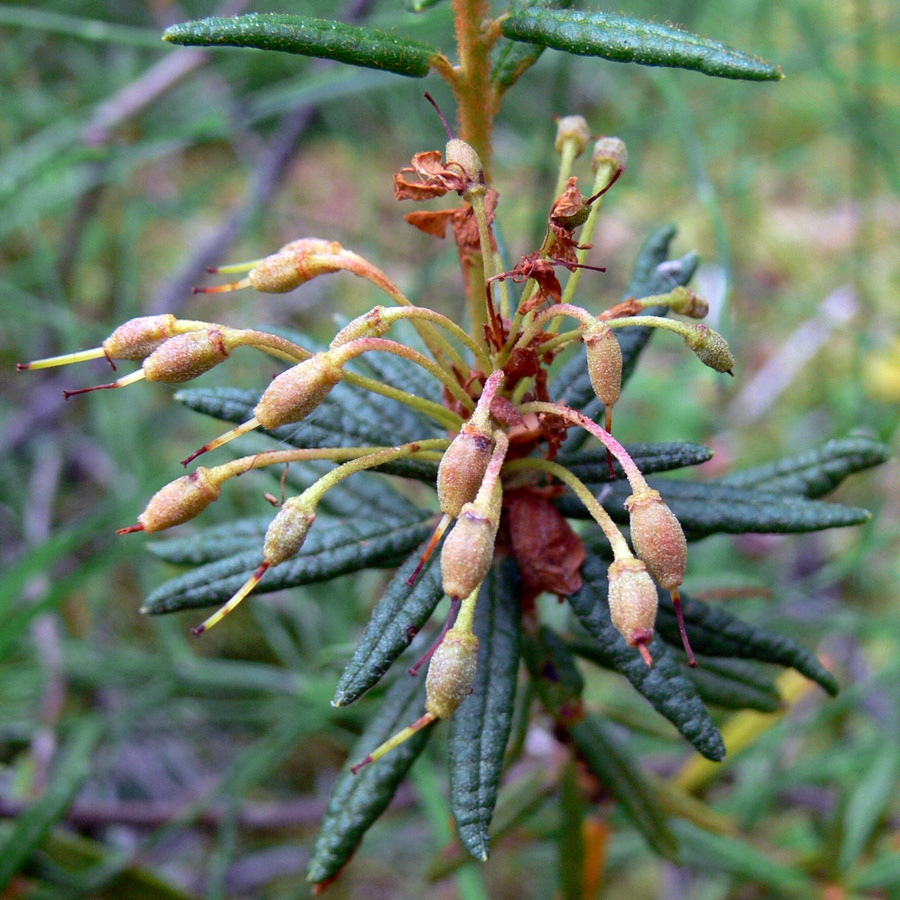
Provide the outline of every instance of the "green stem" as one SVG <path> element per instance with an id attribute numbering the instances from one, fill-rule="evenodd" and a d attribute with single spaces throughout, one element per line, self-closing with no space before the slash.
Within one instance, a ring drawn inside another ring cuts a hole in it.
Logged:
<path id="1" fill-rule="evenodd" d="M 432 360 L 415 350 L 397 342 L 379 338 L 372 337 L 358 339 L 328 352 L 333 355 L 333 361 L 337 366 L 342 367 L 353 358 L 370 351 L 388 352 L 409 360 L 423 368 L 443 384 L 452 395 L 469 411 L 474 410 L 475 402 L 462 388 L 453 376 Z"/>
<path id="2" fill-rule="evenodd" d="M 463 600 L 458 614 L 453 626 L 454 631 L 461 632 L 472 633 L 477 600 L 481 585 L 480 585 L 467 597 Z"/>
<path id="3" fill-rule="evenodd" d="M 494 320 L 493 284 L 491 280 L 494 276 L 494 263 L 490 229 L 485 207 L 485 187 L 471 188 L 467 193 L 467 199 L 472 205 L 478 227 L 480 246 L 482 258 L 484 283 L 485 287 L 486 321 L 490 322 Z M 507 298 L 506 309 L 501 308 L 501 314 L 508 319 L 510 313 Z M 475 298 L 473 304 L 479 301 Z"/>
<path id="4" fill-rule="evenodd" d="M 276 358 L 293 363 L 297 363 L 310 358 L 313 354 L 293 342 L 281 337 L 264 332 L 249 329 L 245 330 L 227 329 L 228 344 L 233 347 L 242 346 L 250 346 L 267 353 Z"/>
<path id="5" fill-rule="evenodd" d="M 422 398 L 369 377 L 350 372 L 344 371 L 343 380 L 355 386 L 400 402 L 427 416 L 453 432 L 458 432 L 464 421 L 458 414 L 436 402 Z"/>
<path id="6" fill-rule="evenodd" d="M 611 545 L 615 559 L 631 558 L 632 554 L 622 533 L 602 506 L 593 495 L 586 485 L 570 471 L 560 464 L 547 460 L 530 457 L 515 460 L 507 464 L 506 471 L 510 474 L 522 470 L 532 470 L 545 472 L 565 483 L 580 499 L 585 507 L 601 528 Z"/>

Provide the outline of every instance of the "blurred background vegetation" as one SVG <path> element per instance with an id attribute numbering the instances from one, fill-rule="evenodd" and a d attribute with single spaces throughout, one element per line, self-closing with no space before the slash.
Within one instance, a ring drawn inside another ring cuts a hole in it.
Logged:
<path id="1" fill-rule="evenodd" d="M 442 147 L 445 138 L 418 82 L 271 53 L 171 49 L 158 39 L 163 26 L 192 17 L 271 8 L 242 0 L 50 0 L 0 4 L 0 648 L 0 897 L 306 897 L 303 866 L 334 775 L 370 707 L 333 711 L 330 696 L 384 573 L 254 599 L 201 642 L 191 642 L 185 617 L 143 619 L 140 600 L 170 573 L 138 537 L 114 539 L 114 529 L 132 523 L 153 491 L 180 472 L 177 461 L 217 429 L 179 406 L 166 386 L 144 385 L 63 402 L 61 389 L 109 380 L 102 364 L 17 376 L 14 363 L 98 344 L 116 325 L 137 314 L 172 312 L 237 325 L 292 325 L 327 338 L 338 314 L 355 316 L 376 302 L 365 283 L 337 275 L 286 295 L 190 296 L 208 265 L 254 259 L 301 235 L 336 239 L 383 267 L 408 294 L 457 316 L 461 305 L 453 250 L 408 228 L 393 197 L 391 175 L 417 151 Z M 781 64 L 787 77 L 781 84 L 754 85 L 547 53 L 510 96 L 495 133 L 500 219 L 511 260 L 533 248 L 552 200 L 554 115 L 582 114 L 595 132 L 623 137 L 630 151 L 629 170 L 608 196 L 592 260 L 609 271 L 590 278 L 599 309 L 618 299 L 640 242 L 658 223 L 677 223 L 676 253 L 700 252 L 699 290 L 713 301 L 712 325 L 727 335 L 738 361 L 735 380 L 724 385 L 661 335 L 616 411 L 621 440 L 697 440 L 716 448 L 710 473 L 757 463 L 857 432 L 897 445 L 900 410 L 900 6 L 887 0 L 672 0 L 627 0 L 625 13 L 673 21 Z M 787 896 L 832 899 L 900 897 L 900 481 L 895 460 L 842 486 L 837 499 L 873 511 L 867 526 L 798 537 L 714 537 L 694 547 L 688 585 L 819 650 L 843 685 L 837 701 L 806 684 L 787 681 L 785 714 L 721 716 L 730 759 L 704 767 L 614 675 L 593 675 L 595 708 L 633 728 L 635 752 L 655 771 L 696 792 L 718 815 L 716 835 L 684 827 L 683 866 L 657 860 L 613 810 L 601 804 L 587 819 L 610 837 L 595 896 L 705 900 Z M 388 816 L 374 829 L 332 895 L 406 898 L 552 897 L 570 810 L 556 802 L 531 804 L 485 866 L 465 865 L 440 882 L 428 878 L 450 833 L 439 742 L 433 742 Z M 282 0 L 277 11 L 357 19 L 449 47 L 448 3 L 414 16 L 399 0 L 346 3 Z M 260 386 L 272 368 L 240 355 L 205 381 Z M 258 501 L 259 485 L 247 484 L 204 514 L 208 523 Z M 553 748 L 544 722 L 530 732 L 523 765 L 539 768 Z M 447 112 L 453 101 L 432 78 L 427 84 Z"/>

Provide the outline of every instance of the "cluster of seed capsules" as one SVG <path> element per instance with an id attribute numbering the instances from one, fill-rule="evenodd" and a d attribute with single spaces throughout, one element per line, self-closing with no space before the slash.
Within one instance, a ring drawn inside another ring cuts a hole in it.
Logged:
<path id="1" fill-rule="evenodd" d="M 690 662 L 694 663 L 680 611 L 679 588 L 685 576 L 687 545 L 677 519 L 611 433 L 611 411 L 621 391 L 622 354 L 613 329 L 643 324 L 677 332 L 706 366 L 729 373 L 734 362 L 725 340 L 705 325 L 637 314 L 645 307 L 663 305 L 697 319 L 706 314 L 706 303 L 686 288 L 620 305 L 599 316 L 551 296 L 545 309 L 535 306 L 509 320 L 495 306 L 491 284 L 504 279 L 523 280 L 542 266 L 549 283 L 553 264 L 575 270 L 581 263 L 532 253 L 517 269 L 498 274 L 485 266 L 487 321 L 483 343 L 438 312 L 412 304 L 379 269 L 337 243 L 311 238 L 291 242 L 269 258 L 217 271 L 247 271 L 246 279 L 204 292 L 250 287 L 265 292 L 286 292 L 316 276 L 345 270 L 369 280 L 392 298 L 394 306 L 379 306 L 343 327 L 326 350 L 315 354 L 278 335 L 161 315 L 136 318 L 120 326 L 97 349 L 20 364 L 19 369 L 35 369 L 96 358 L 141 361 L 141 369 L 110 383 L 65 394 L 122 387 L 143 379 L 175 384 L 189 381 L 224 361 L 239 346 L 253 347 L 292 364 L 263 391 L 250 419 L 198 449 L 184 463 L 258 427 L 269 430 L 303 420 L 344 380 L 407 404 L 440 422 L 452 437 L 419 441 L 395 447 L 330 448 L 271 450 L 209 468 L 203 466 L 163 487 L 150 501 L 136 523 L 118 533 L 159 531 L 187 522 L 220 497 L 224 482 L 251 469 L 309 459 L 326 459 L 339 464 L 302 493 L 283 501 L 266 533 L 259 567 L 241 589 L 192 633 L 201 635 L 247 597 L 269 570 L 298 554 L 315 519 L 317 506 L 326 492 L 351 474 L 399 459 L 439 460 L 436 483 L 441 519 L 423 556 L 422 564 L 450 528 L 439 553 L 443 588 L 452 603 L 449 618 L 437 641 L 419 665 L 428 663 L 426 713 L 376 750 L 353 769 L 372 761 L 433 720 L 449 718 L 473 688 L 478 648 L 472 625 L 478 593 L 492 563 L 503 509 L 504 478 L 529 468 L 565 484 L 579 496 L 610 542 L 614 558 L 609 567 L 609 606 L 612 623 L 648 663 L 657 607 L 657 585 L 672 593 Z M 527 418 L 551 417 L 565 427 L 581 427 L 602 442 L 619 463 L 633 490 L 625 504 L 629 513 L 631 546 L 587 486 L 546 453 L 531 459 L 507 460 L 510 432 Z M 506 365 L 514 350 L 537 349 L 544 363 L 567 345 L 583 343 L 592 387 L 606 409 L 605 429 L 580 412 L 527 391 Z M 435 183 L 461 194 L 478 227 L 482 250 L 491 257 L 484 176 L 477 155 L 467 143 L 451 138 L 442 165 L 416 168 L 425 189 Z M 449 401 L 444 406 L 347 370 L 347 363 L 366 352 L 389 352 L 412 361 L 440 380 Z M 624 169 L 624 147 L 617 140 L 601 139 L 594 152 L 595 194 L 583 199 L 570 178 L 566 192 L 575 199 L 576 215 L 556 217 L 557 245 L 588 219 L 592 204 Z M 581 152 L 588 141 L 584 120 L 561 120 L 557 147 Z M 432 358 L 385 336 L 399 319 L 411 319 Z M 575 331 L 557 335 L 558 322 L 566 315 L 578 322 Z M 453 337 L 472 354 L 468 364 L 447 337 Z"/>

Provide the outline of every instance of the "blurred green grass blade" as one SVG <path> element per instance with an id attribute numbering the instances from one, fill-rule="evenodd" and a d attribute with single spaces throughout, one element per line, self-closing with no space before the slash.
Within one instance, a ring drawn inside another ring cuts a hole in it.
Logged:
<path id="1" fill-rule="evenodd" d="M 366 832 L 386 808 L 411 765 L 424 748 L 435 724 L 430 724 L 380 759 L 366 766 L 355 776 L 348 767 L 360 761 L 392 735 L 414 721 L 424 712 L 425 692 L 425 678 L 410 678 L 403 673 L 389 690 L 378 711 L 353 749 L 333 788 L 323 821 L 313 847 L 306 879 L 316 885 L 329 882 L 337 875 L 358 847 Z"/>
<path id="2" fill-rule="evenodd" d="M 693 682 L 698 693 L 705 703 L 729 710 L 751 709 L 767 713 L 779 711 L 784 705 L 773 679 L 759 667 L 741 659 L 718 659 L 698 656 L 698 666 L 692 669 L 684 658 L 682 665 L 683 674 Z"/>
<path id="3" fill-rule="evenodd" d="M 589 715 L 568 728 L 580 756 L 590 770 L 601 782 L 618 802 L 650 844 L 661 855 L 671 858 L 676 854 L 677 844 L 651 783 L 644 778 L 632 755 L 615 739 L 610 729 L 597 716 Z"/>
<path id="4" fill-rule="evenodd" d="M 312 529 L 303 547 L 295 557 L 268 571 L 256 590 L 257 594 L 325 580 L 371 567 L 394 565 L 429 536 L 433 527 L 430 513 L 422 510 L 421 521 L 399 525 L 366 521 L 342 522 L 340 527 L 319 531 Z M 142 613 L 155 615 L 208 606 L 224 602 L 234 595 L 258 567 L 262 559 L 260 547 L 209 563 L 166 582 L 150 594 L 142 607 Z"/>
<path id="5" fill-rule="evenodd" d="M 409 645 L 418 631 L 426 623 L 443 596 L 439 562 L 439 549 L 434 552 L 419 574 L 412 588 L 406 583 L 418 564 L 425 544 L 416 549 L 397 571 L 376 605 L 350 661 L 346 667 L 337 686 L 332 704 L 337 707 L 348 706 L 376 684 Z"/>
<path id="6" fill-rule="evenodd" d="M 63 745 L 54 764 L 48 785 L 42 796 L 18 818 L 8 836 L 0 845 L 0 890 L 7 888 L 12 878 L 71 805 L 80 787 L 91 773 L 91 757 L 104 732 L 104 727 L 100 719 L 95 717 L 84 717 L 72 723 L 73 731 Z"/>
<path id="7" fill-rule="evenodd" d="M 500 23 L 503 33 L 510 40 L 523 41 L 578 55 L 595 56 L 622 62 L 634 62 L 642 65 L 684 68 L 723 78 L 758 80 L 778 80 L 783 76 L 777 67 L 734 49 L 720 42 L 698 36 L 671 25 L 665 25 L 637 18 L 599 12 L 550 10 L 534 7 L 514 13 Z"/>
<path id="8" fill-rule="evenodd" d="M 900 773 L 900 745 L 892 734 L 886 739 L 874 758 L 861 775 L 859 783 L 850 795 L 842 816 L 843 832 L 837 862 L 838 871 L 847 876 L 857 864 L 873 832 L 896 793 L 897 778 Z"/>
<path id="9" fill-rule="evenodd" d="M 459 707 L 450 722 L 449 747 L 450 800 L 459 840 L 474 858 L 485 861 L 489 853 L 489 829 L 497 799 L 505 752 L 511 730 L 520 655 L 521 613 L 518 598 L 518 574 L 514 561 L 505 560 L 493 566 L 479 593 L 474 629 L 479 641 L 477 674 L 472 693 Z"/>
<path id="10" fill-rule="evenodd" d="M 859 436 L 829 441 L 819 447 L 763 465 L 735 472 L 717 479 L 719 485 L 746 488 L 755 487 L 763 491 L 793 493 L 813 499 L 823 496 L 833 490 L 848 476 L 886 462 L 891 457 L 891 449 L 886 444 L 864 436 Z"/>
<path id="11" fill-rule="evenodd" d="M 813 897 L 820 896 L 820 892 L 814 883 L 799 870 L 778 863 L 769 852 L 764 854 L 747 843 L 735 838 L 702 830 L 684 821 L 676 821 L 671 825 L 679 840 L 681 863 L 703 871 L 721 871 L 733 875 L 742 883 L 760 885 L 790 896 Z"/>
<path id="12" fill-rule="evenodd" d="M 387 71 L 410 77 L 423 77 L 428 74 L 430 62 L 440 51 L 425 44 L 391 35 L 372 28 L 301 16 L 254 13 L 230 18 L 213 17 L 172 26 L 165 31 L 164 39 L 175 44 L 197 46 L 229 46 L 279 51 L 334 60 L 345 64 Z"/>
<path id="13" fill-rule="evenodd" d="M 47 32 L 92 42 L 110 43 L 158 50 L 163 49 L 159 33 L 156 29 L 120 25 L 97 19 L 89 19 L 38 8 L 33 5 L 14 6 L 0 3 L 0 26 L 25 28 Z"/>
<path id="14" fill-rule="evenodd" d="M 574 762 L 570 759 L 565 766 L 560 780 L 559 801 L 559 811 L 560 819 L 557 838 L 558 880 L 562 900 L 584 900 L 584 822 L 586 811 L 585 798 L 579 782 Z"/>
<path id="15" fill-rule="evenodd" d="M 648 646 L 653 659 L 653 666 L 648 668 L 639 653 L 629 646 L 611 623 L 607 601 L 606 564 L 593 557 L 588 557 L 582 567 L 583 584 L 581 589 L 567 599 L 580 623 L 596 641 L 598 648 L 608 659 L 608 665 L 626 677 L 632 684 L 702 755 L 716 762 L 725 757 L 725 748 L 720 734 L 692 683 L 683 674 L 679 665 L 659 637 Z"/>

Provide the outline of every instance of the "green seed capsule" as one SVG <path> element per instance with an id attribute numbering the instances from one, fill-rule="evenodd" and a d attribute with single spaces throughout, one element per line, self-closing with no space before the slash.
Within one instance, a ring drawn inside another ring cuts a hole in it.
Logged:
<path id="1" fill-rule="evenodd" d="M 484 184 L 485 178 L 482 164 L 478 155 L 470 145 L 461 139 L 453 138 L 445 146 L 445 164 L 448 169 L 452 165 L 458 166 L 471 182 L 477 184 Z"/>
<path id="2" fill-rule="evenodd" d="M 493 446 L 493 441 L 489 428 L 481 429 L 467 422 L 443 454 L 437 476 L 437 490 L 441 512 L 454 518 L 458 517 L 463 506 L 474 500 L 483 479 L 489 463 Z"/>
<path id="3" fill-rule="evenodd" d="M 448 719 L 472 691 L 476 674 L 479 643 L 478 638 L 472 633 L 451 628 L 447 633 L 430 660 L 426 681 L 426 711 L 439 719 Z"/>
<path id="4" fill-rule="evenodd" d="M 588 372 L 594 392 L 600 401 L 606 406 L 612 406 L 618 401 L 621 392 L 623 359 L 620 345 L 612 329 L 604 323 L 599 323 L 599 327 L 591 329 L 584 334 L 583 339 L 586 350 Z"/>
<path id="5" fill-rule="evenodd" d="M 263 560 L 274 567 L 291 558 L 299 552 L 316 517 L 316 508 L 303 499 L 302 495 L 288 499 L 269 526 L 266 533 L 263 551 Z"/>
<path id="6" fill-rule="evenodd" d="M 142 530 L 146 532 L 157 532 L 187 522 L 201 512 L 221 495 L 221 486 L 209 478 L 210 469 L 199 467 L 196 471 L 167 484 L 153 496 L 138 519 L 140 527 L 122 530 Z"/>
<path id="7" fill-rule="evenodd" d="M 721 335 L 701 323 L 693 327 L 694 335 L 685 338 L 685 342 L 705 365 L 719 372 L 731 374 L 735 361 L 727 343 Z"/>
<path id="8" fill-rule="evenodd" d="M 131 360 L 143 360 L 175 334 L 174 329 L 178 319 L 170 314 L 134 318 L 122 324 L 103 342 L 102 347 L 108 357 L 112 359 Z"/>

